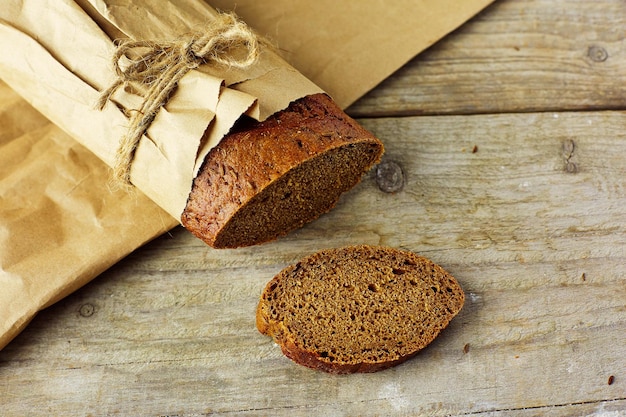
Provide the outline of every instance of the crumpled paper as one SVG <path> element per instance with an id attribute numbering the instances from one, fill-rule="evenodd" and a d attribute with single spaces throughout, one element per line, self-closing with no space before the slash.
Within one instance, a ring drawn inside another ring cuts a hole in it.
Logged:
<path id="1" fill-rule="evenodd" d="M 7 344 L 30 320 L 38 311 L 76 290 L 136 248 L 175 226 L 177 221 L 142 194 L 110 190 L 108 183 L 109 168 L 93 154 L 32 108 L 4 83 L 0 84 L 0 212 L 0 348 Z"/>
<path id="2" fill-rule="evenodd" d="M 0 8 L 0 52 L 0 76 L 10 87 L 0 82 L 0 289 L 0 348 L 4 347 L 40 310 L 71 293 L 141 245 L 178 224 L 176 216 L 181 204 L 173 204 L 164 210 L 141 192 L 129 193 L 110 189 L 108 182 L 109 169 L 105 163 L 111 156 L 111 147 L 105 143 L 123 130 L 125 120 L 111 124 L 104 115 L 97 116 L 90 106 L 112 75 L 102 70 L 112 48 L 111 38 L 133 34 L 120 29 L 130 25 L 148 36 L 164 34 L 163 18 L 177 27 L 188 25 L 213 10 L 201 1 L 162 2 L 155 0 L 145 0 L 146 5 L 159 6 L 154 9 L 139 7 L 136 1 L 85 0 L 49 2 L 46 9 L 34 0 L 9 1 Z M 457 27 L 492 1 L 476 0 L 459 3 L 449 0 L 400 1 L 389 4 L 369 4 L 323 0 L 319 2 L 288 1 L 216 0 L 210 4 L 223 9 L 233 9 L 259 32 L 268 36 L 287 60 L 314 81 L 312 89 L 321 87 L 345 108 L 418 53 Z M 281 92 L 284 82 L 273 70 L 252 76 L 234 72 L 225 77 L 225 86 L 246 81 L 251 91 L 259 88 L 259 83 Z M 54 69 L 52 94 L 28 94 L 41 80 L 36 76 L 25 76 L 14 68 L 17 55 L 24 58 L 21 67 L 44 76 Z M 52 30 L 43 37 L 35 34 L 43 17 L 72 22 L 72 30 Z M 262 119 L 263 112 L 253 93 L 233 90 L 233 94 L 254 97 L 245 112 Z M 72 54 L 92 54 L 94 45 L 106 45 L 96 57 L 70 64 Z M 92 142 L 94 149 L 88 150 L 74 139 L 84 135 L 107 136 Z M 271 102 L 281 94 L 271 94 L 267 109 L 283 107 L 283 99 Z M 30 59 L 32 51 L 47 58 L 46 64 Z M 82 88 L 80 95 L 60 87 L 68 85 Z M 65 118 L 49 122 L 59 110 Z M 69 46 L 61 49 L 51 48 L 54 43 Z M 78 101 L 80 106 L 67 106 L 63 103 Z M 224 91 L 220 85 L 216 95 Z"/>
<path id="3" fill-rule="evenodd" d="M 41 4 L 35 1 L 7 0 L 0 11 L 0 50 L 12 49 L 12 53 L 0 59 L 0 76 L 14 89 L 53 122 L 94 153 L 108 165 L 113 167 L 119 142 L 129 124 L 127 114 L 138 108 L 142 98 L 132 86 L 118 90 L 101 111 L 94 106 L 100 95 L 116 77 L 110 60 L 114 54 L 116 37 L 122 36 L 136 40 L 176 39 L 215 20 L 217 12 L 201 0 L 178 0 L 176 4 L 153 0 L 135 0 L 131 2 L 104 0 L 57 0 L 48 4 L 47 13 L 41 13 Z M 228 132 L 243 113 L 261 120 L 286 107 L 292 100 L 323 91 L 292 67 L 269 48 L 263 48 L 257 62 L 243 71 L 234 67 L 205 64 L 185 75 L 167 103 L 158 113 L 136 147 L 130 173 L 131 182 L 175 218 L 181 218 L 195 176 L 205 156 Z"/>

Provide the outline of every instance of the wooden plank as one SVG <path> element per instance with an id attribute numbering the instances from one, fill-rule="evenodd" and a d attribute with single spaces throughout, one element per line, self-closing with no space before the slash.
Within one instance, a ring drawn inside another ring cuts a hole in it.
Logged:
<path id="1" fill-rule="evenodd" d="M 626 406 L 626 370 L 624 336 L 626 332 L 626 190 L 624 186 L 626 143 L 622 112 L 553 113 L 363 119 L 361 123 L 381 137 L 388 149 L 383 161 L 396 163 L 404 170 L 405 186 L 394 194 L 380 191 L 373 171 L 330 214 L 277 242 L 240 250 L 212 250 L 180 228 L 142 248 L 89 285 L 39 315 L 17 339 L 0 352 L 0 394 L 3 415 L 192 415 L 223 414 L 295 416 L 302 415 L 575 415 L 599 413 L 614 415 Z M 254 312 L 260 292 L 267 281 L 284 266 L 319 248 L 354 243 L 383 244 L 407 248 L 428 256 L 456 275 L 467 294 L 467 303 L 461 313 L 434 343 L 412 360 L 391 370 L 367 375 L 332 376 L 297 366 L 284 357 L 273 343 L 254 329 Z"/>
<path id="2" fill-rule="evenodd" d="M 626 4 L 620 0 L 574 1 L 530 0 L 498 0 L 461 28 L 417 57 L 350 108 L 348 112 L 356 116 L 436 114 L 466 114 L 565 110 L 624 109 L 626 93 L 626 44 L 624 40 L 626 21 Z"/>

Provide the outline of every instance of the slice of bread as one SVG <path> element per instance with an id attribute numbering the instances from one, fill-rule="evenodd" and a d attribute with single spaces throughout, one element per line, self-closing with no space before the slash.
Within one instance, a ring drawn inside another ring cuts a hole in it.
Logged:
<path id="1" fill-rule="evenodd" d="M 387 247 L 361 245 L 320 251 L 284 269 L 268 283 L 261 296 L 256 315 L 256 324 L 259 331 L 274 338 L 286 356 L 302 365 L 332 373 L 374 372 L 396 365 L 410 358 L 430 343 L 462 308 L 464 301 L 464 292 L 454 277 L 428 259 L 410 252 Z"/>
<path id="2" fill-rule="evenodd" d="M 238 127 L 210 151 L 193 185 L 181 222 L 188 230 L 214 248 L 233 248 L 258 244 L 272 240 L 304 225 L 334 207 L 342 194 L 356 185 L 362 177 L 380 158 L 383 152 L 383 144 L 375 137 L 347 115 L 326 94 L 316 94 L 295 101 L 286 109 L 271 116 L 264 121 Z"/>

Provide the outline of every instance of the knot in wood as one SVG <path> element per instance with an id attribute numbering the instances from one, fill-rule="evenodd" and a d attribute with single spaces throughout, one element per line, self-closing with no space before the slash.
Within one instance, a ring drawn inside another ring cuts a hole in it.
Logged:
<path id="1" fill-rule="evenodd" d="M 376 173 L 376 180 L 380 190 L 387 193 L 392 193 L 402 190 L 404 183 L 404 174 L 400 165 L 393 161 L 383 161 L 377 166 Z"/>
<path id="2" fill-rule="evenodd" d="M 91 317 L 95 312 L 95 307 L 93 304 L 89 303 L 85 303 L 79 308 L 79 312 L 80 316 L 85 317 Z"/>
<path id="3" fill-rule="evenodd" d="M 607 60 L 608 58 L 608 53 L 605 48 L 595 45 L 589 47 L 588 52 L 588 56 L 592 61 L 597 62 L 603 62 Z"/>

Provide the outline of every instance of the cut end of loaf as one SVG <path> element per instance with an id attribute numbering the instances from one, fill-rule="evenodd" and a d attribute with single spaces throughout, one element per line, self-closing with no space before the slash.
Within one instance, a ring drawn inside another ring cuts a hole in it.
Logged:
<path id="1" fill-rule="evenodd" d="M 342 194 L 355 186 L 366 172 L 379 160 L 383 152 L 382 143 L 348 116 L 326 95 L 318 94 L 295 101 L 287 108 L 264 121 L 240 128 L 225 138 L 209 154 L 194 183 L 187 205 L 181 219 L 183 226 L 214 248 L 233 248 L 253 245 L 273 240 L 315 219 L 333 208 Z"/>
<path id="2" fill-rule="evenodd" d="M 318 252 L 283 270 L 266 285 L 257 309 L 257 327 L 260 332 L 273 337 L 285 355 L 301 365 L 333 373 L 375 372 L 402 363 L 432 342 L 458 313 L 464 304 L 464 293 L 456 280 L 442 268 L 431 261 L 413 253 L 386 247 L 352 246 Z"/>

